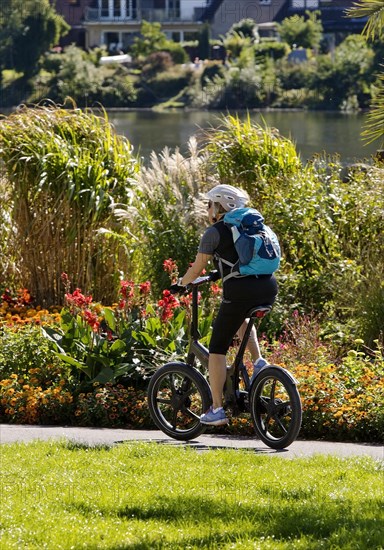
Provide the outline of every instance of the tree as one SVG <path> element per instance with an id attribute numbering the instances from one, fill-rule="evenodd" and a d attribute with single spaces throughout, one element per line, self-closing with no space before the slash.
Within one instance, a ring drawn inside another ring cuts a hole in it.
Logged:
<path id="1" fill-rule="evenodd" d="M 368 17 L 368 21 L 363 30 L 363 35 L 369 40 L 375 41 L 384 37 L 384 0 L 359 0 L 354 6 L 347 10 L 348 17 Z M 378 78 L 377 91 L 375 99 L 371 103 L 371 108 L 367 120 L 366 128 L 363 133 L 363 137 L 367 140 L 367 144 L 379 139 L 383 139 L 383 147 L 384 144 L 384 73 L 381 73 Z"/>
<path id="2" fill-rule="evenodd" d="M 328 54 L 317 58 L 317 68 L 313 78 L 312 86 L 314 90 L 319 90 L 324 97 L 325 103 L 329 106 L 340 108 L 341 104 L 356 95 L 360 107 L 364 106 L 367 97 L 369 93 L 372 80 L 372 69 L 374 61 L 374 53 L 372 49 L 360 35 L 352 34 L 347 37 L 334 51 L 332 55 Z"/>
<path id="3" fill-rule="evenodd" d="M 70 28 L 62 17 L 58 15 L 48 0 L 2 0 L 0 15 L 0 73 L 5 68 L 11 68 L 23 73 L 25 78 L 29 78 L 38 72 L 38 62 L 42 55 L 58 42 L 60 37 L 64 35 Z"/>
<path id="4" fill-rule="evenodd" d="M 151 23 L 144 20 L 143 19 L 140 30 L 140 36 L 135 38 L 130 50 L 135 59 L 140 57 L 145 58 L 154 52 L 163 49 L 167 43 L 167 38 L 165 34 L 161 29 L 161 24 L 158 22 Z"/>
<path id="5" fill-rule="evenodd" d="M 259 36 L 256 21 L 250 18 L 245 18 L 233 24 L 227 34 L 231 35 L 235 34 L 239 34 L 244 37 L 249 37 L 253 41 L 259 41 Z"/>
<path id="6" fill-rule="evenodd" d="M 297 47 L 317 49 L 319 47 L 323 31 L 323 27 L 319 17 L 319 11 L 307 11 L 306 16 L 308 17 L 300 16 L 296 14 L 283 20 L 283 21 L 278 27 L 278 32 L 281 39 L 292 47 L 296 46 Z"/>

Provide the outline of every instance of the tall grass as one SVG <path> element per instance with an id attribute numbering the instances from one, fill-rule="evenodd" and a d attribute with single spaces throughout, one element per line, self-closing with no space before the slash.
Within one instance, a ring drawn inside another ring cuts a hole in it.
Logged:
<path id="1" fill-rule="evenodd" d="M 290 459 L 234 450 L 198 451 L 192 448 L 143 443 L 122 444 L 111 448 L 102 446 L 91 448 L 76 443 L 37 442 L 2 446 L 2 492 L 0 522 L 3 547 L 9 550 L 51 548 L 57 550 L 67 550 L 71 548 L 104 549 L 244 549 L 363 550 L 379 550 L 383 548 L 383 464 L 367 457 L 344 459 L 328 456 L 318 456 L 308 459 Z"/>
<path id="2" fill-rule="evenodd" d="M 5 168 L 5 174 L 11 186 L 14 203 L 13 212 L 18 246 L 23 260 L 21 267 L 23 284 L 28 286 L 41 304 L 61 303 L 63 294 L 60 278 L 61 272 L 67 272 L 78 287 L 95 292 L 96 297 L 110 299 L 114 294 L 115 250 L 98 239 L 97 228 L 113 223 L 111 207 L 115 202 L 128 202 L 132 180 L 138 169 L 138 164 L 132 153 L 132 147 L 126 139 L 115 134 L 105 114 L 98 116 L 89 111 L 59 108 L 55 106 L 40 106 L 32 108 L 24 107 L 2 120 L 0 131 L 0 156 Z"/>
<path id="3" fill-rule="evenodd" d="M 249 114 L 243 122 L 238 116 L 227 115 L 221 118 L 221 125 L 217 128 L 205 132 L 206 148 L 210 155 L 209 159 L 211 164 L 217 172 L 221 182 L 240 186 L 246 189 L 252 199 L 260 205 L 264 199 L 273 193 L 276 181 L 283 185 L 286 178 L 298 174 L 302 167 L 300 159 L 293 142 L 281 135 L 277 129 L 252 123 Z"/>

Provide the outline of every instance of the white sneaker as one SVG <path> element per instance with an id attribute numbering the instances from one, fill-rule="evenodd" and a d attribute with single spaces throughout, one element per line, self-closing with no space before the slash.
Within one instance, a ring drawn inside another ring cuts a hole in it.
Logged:
<path id="1" fill-rule="evenodd" d="M 254 368 L 253 375 L 252 375 L 250 383 L 252 384 L 252 383 L 262 368 L 268 365 L 268 363 L 263 357 L 259 357 L 255 362 L 254 364 Z"/>

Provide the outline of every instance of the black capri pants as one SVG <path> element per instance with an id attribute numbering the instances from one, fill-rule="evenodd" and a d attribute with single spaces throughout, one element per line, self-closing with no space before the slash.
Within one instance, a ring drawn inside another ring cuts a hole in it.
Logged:
<path id="1" fill-rule="evenodd" d="M 272 274 L 271 276 L 251 276 L 239 278 L 232 278 L 226 281 L 223 286 L 223 300 L 220 306 L 218 314 L 214 322 L 209 348 L 209 352 L 212 353 L 225 355 L 231 345 L 233 338 L 243 322 L 247 317 L 250 309 L 260 305 L 272 305 L 275 301 L 278 290 L 277 282 L 275 278 Z"/>

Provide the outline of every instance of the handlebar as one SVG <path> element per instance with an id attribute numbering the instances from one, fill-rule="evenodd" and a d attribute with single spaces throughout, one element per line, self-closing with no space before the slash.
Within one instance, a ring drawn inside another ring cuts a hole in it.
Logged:
<path id="1" fill-rule="evenodd" d="M 201 276 L 196 279 L 187 285 L 187 287 L 192 287 L 199 286 L 208 282 L 212 280 L 209 274 L 204 276 Z"/>

